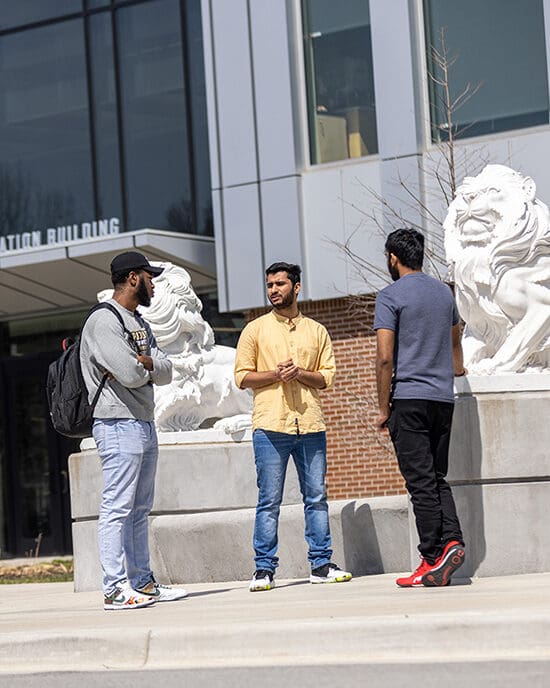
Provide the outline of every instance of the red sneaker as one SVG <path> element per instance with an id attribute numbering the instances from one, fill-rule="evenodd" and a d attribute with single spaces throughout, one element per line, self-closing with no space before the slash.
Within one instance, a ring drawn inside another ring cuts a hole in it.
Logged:
<path id="1" fill-rule="evenodd" d="M 422 558 L 421 562 L 417 569 L 412 573 L 408 576 L 396 579 L 396 584 L 401 587 L 417 587 L 422 586 L 423 582 L 422 581 L 424 575 L 431 569 L 432 565 L 429 564 L 426 559 Z"/>
<path id="2" fill-rule="evenodd" d="M 457 541 L 451 541 L 445 545 L 443 552 L 434 565 L 429 567 L 424 573 L 422 577 L 422 584 L 427 587 L 437 587 L 449 585 L 452 576 L 464 562 L 465 554 L 464 547 Z"/>

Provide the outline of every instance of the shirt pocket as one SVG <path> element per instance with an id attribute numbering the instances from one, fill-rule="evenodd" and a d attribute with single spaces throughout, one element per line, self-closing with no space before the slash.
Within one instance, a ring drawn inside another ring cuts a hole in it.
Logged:
<path id="1" fill-rule="evenodd" d="M 298 358 L 297 365 L 300 367 L 310 371 L 317 370 L 318 366 L 318 348 L 315 344 L 301 344 L 297 346 Z"/>

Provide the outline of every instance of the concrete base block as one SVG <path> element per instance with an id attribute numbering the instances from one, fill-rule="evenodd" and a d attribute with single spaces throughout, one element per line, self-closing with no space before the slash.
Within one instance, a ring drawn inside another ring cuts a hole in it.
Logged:
<path id="1" fill-rule="evenodd" d="M 529 483 L 473 485 L 455 486 L 453 490 L 465 537 L 467 557 L 460 575 L 481 577 L 543 572 L 550 571 L 550 530 L 547 526 L 550 500 L 550 482 L 531 482 Z"/>
<path id="2" fill-rule="evenodd" d="M 257 498 L 256 475 L 251 437 L 248 432 L 242 440 L 236 441 L 229 436 L 219 439 L 215 432 L 197 431 L 197 433 L 168 433 L 170 442 L 166 442 L 163 434 L 159 435 L 159 459 L 155 485 L 155 499 L 152 512 L 160 513 L 205 511 L 242 508 L 255 506 Z M 103 484 L 99 457 L 95 446 L 70 456 L 69 464 L 72 518 L 77 519 L 97 518 Z M 293 464 L 289 462 L 283 503 L 300 503 L 301 498 L 296 471 Z M 173 441 L 173 435 L 180 435 L 183 441 L 179 444 Z"/>
<path id="3" fill-rule="evenodd" d="M 249 579 L 254 569 L 252 539 L 255 509 L 241 509 L 231 511 L 151 516 L 150 521 L 150 546 L 152 567 L 159 582 L 170 583 L 218 582 Z M 333 502 L 329 505 L 334 554 L 334 561 L 357 575 L 402 571 L 408 567 L 409 540 L 406 497 L 402 496 Z M 303 507 L 299 505 L 282 506 L 279 525 L 279 566 L 277 576 L 283 578 L 302 578 L 309 575 L 304 529 Z M 97 521 L 91 520 L 73 523 L 73 539 L 75 543 L 75 590 L 80 591 L 101 589 L 101 576 L 96 541 Z"/>
<path id="4" fill-rule="evenodd" d="M 522 392 L 503 392 L 497 393 L 473 393 L 459 396 L 455 402 L 448 478 L 450 482 L 470 482 L 506 479 L 535 479 L 549 476 L 548 448 L 550 444 L 550 423 L 544 421 L 550 416 L 550 391 Z"/>

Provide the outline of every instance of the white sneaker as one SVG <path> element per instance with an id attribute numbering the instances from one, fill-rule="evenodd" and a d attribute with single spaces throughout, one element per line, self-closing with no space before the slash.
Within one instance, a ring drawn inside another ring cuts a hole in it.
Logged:
<path id="1" fill-rule="evenodd" d="M 149 606 L 155 603 L 155 599 L 152 597 L 139 592 L 131 588 L 127 582 L 120 585 L 110 594 L 104 596 L 104 610 L 111 610 L 134 609 Z"/>
<path id="2" fill-rule="evenodd" d="M 275 583 L 274 579 L 273 572 L 265 570 L 256 570 L 250 583 L 249 588 L 250 591 L 261 591 L 270 590 L 275 587 Z"/>
<path id="3" fill-rule="evenodd" d="M 139 589 L 139 593 L 150 596 L 155 602 L 165 602 L 178 600 L 186 597 L 188 594 L 186 590 L 182 588 L 175 588 L 161 584 L 153 580 L 144 587 Z"/>
<path id="4" fill-rule="evenodd" d="M 336 564 L 328 563 L 328 564 L 312 570 L 310 577 L 310 582 L 314 584 L 346 582 L 352 579 L 352 574 L 346 571 L 341 570 Z"/>

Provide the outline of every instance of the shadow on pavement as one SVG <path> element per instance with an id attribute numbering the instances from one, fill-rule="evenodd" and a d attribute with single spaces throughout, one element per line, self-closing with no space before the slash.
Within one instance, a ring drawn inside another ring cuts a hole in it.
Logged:
<path id="1" fill-rule="evenodd" d="M 225 589 L 220 589 L 201 591 L 192 592 L 188 593 L 187 598 L 204 596 L 230 592 L 237 588 L 227 588 Z"/>

